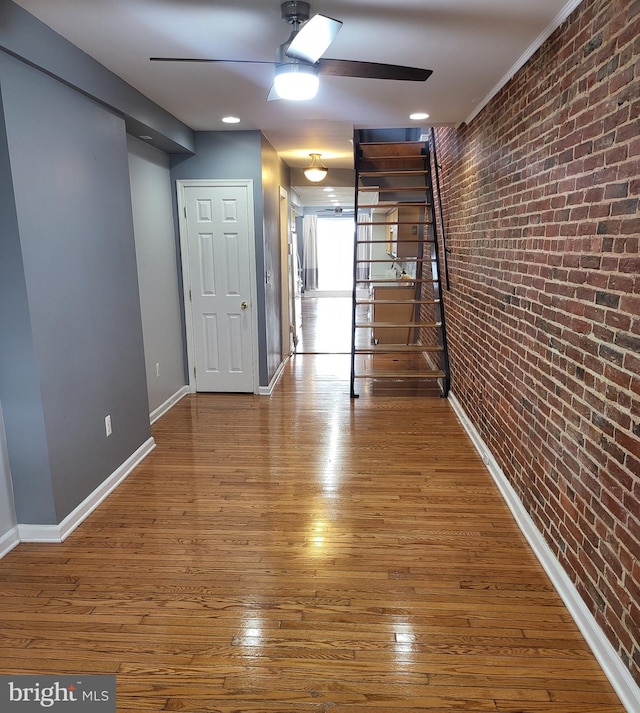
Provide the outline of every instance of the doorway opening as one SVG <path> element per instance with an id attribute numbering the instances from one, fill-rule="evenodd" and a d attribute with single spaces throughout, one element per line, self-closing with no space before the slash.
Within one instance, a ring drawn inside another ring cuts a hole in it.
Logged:
<path id="1" fill-rule="evenodd" d="M 351 349 L 353 272 L 354 226 L 353 218 L 326 218 L 318 217 L 316 236 L 316 259 L 317 277 L 316 286 L 312 289 L 306 289 L 302 298 L 302 315 L 301 338 L 295 351 L 300 354 L 349 354 Z"/>
<path id="2" fill-rule="evenodd" d="M 317 231 L 318 293 L 317 297 L 346 296 L 351 297 L 353 285 L 353 257 L 354 235 L 353 219 L 345 218 L 318 218 Z"/>

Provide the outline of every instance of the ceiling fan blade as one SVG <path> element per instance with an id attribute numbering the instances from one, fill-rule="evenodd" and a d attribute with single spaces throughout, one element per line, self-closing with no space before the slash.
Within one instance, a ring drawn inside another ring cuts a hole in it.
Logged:
<path id="1" fill-rule="evenodd" d="M 300 29 L 291 42 L 286 52 L 287 56 L 314 64 L 318 61 L 336 37 L 342 26 L 342 22 L 322 15 L 316 14 Z"/>
<path id="2" fill-rule="evenodd" d="M 271 61 L 238 60 L 232 59 L 222 59 L 200 58 L 156 57 L 151 57 L 149 61 L 160 62 L 172 62 L 195 63 L 237 63 L 260 64 L 265 64 L 274 65 L 275 63 Z"/>
<path id="3" fill-rule="evenodd" d="M 426 81 L 432 73 L 432 70 L 378 63 L 359 61 L 332 59 L 325 58 L 318 61 L 319 73 L 324 75 L 363 78 L 384 79 L 404 81 Z"/>

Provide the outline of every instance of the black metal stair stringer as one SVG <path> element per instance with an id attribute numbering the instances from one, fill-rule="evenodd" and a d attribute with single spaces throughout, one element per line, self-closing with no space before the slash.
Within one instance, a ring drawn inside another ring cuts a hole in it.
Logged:
<path id="1" fill-rule="evenodd" d="M 447 396 L 450 383 L 447 347 L 440 279 L 440 262 L 432 179 L 430 145 L 422 140 L 417 141 L 411 130 L 401 130 L 401 136 L 388 129 L 380 142 L 374 130 L 368 130 L 363 142 L 363 132 L 356 131 L 354 137 L 354 154 L 356 174 L 355 201 L 354 281 L 352 307 L 351 397 L 358 397 L 355 385 L 358 378 L 370 383 L 417 381 L 437 381 L 442 396 Z M 376 266 L 388 262 L 410 272 L 397 279 L 375 274 L 375 279 L 370 275 Z M 373 227 L 388 226 L 389 235 L 395 235 L 396 241 L 361 236 L 361 225 Z M 385 242 L 388 250 L 385 256 L 370 254 L 374 248 L 379 252 Z M 369 299 L 358 298 L 358 289 L 370 289 Z M 369 268 L 368 276 L 363 278 L 363 266 Z M 380 200 L 374 201 L 367 196 L 377 195 Z M 367 214 L 376 211 L 373 219 Z M 368 309 L 366 319 L 361 315 Z"/>

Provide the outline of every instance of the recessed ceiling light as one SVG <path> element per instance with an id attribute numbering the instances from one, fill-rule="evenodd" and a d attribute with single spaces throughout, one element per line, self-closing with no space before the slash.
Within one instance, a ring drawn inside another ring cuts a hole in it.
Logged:
<path id="1" fill-rule="evenodd" d="M 153 139 L 154 138 L 148 135 L 141 135 L 139 138 L 142 140 L 148 141 L 152 141 Z"/>
<path id="2" fill-rule="evenodd" d="M 231 124 L 235 124 L 240 123 L 240 118 L 233 116 L 227 116 L 222 118 L 222 122 L 224 123 Z"/>
<path id="3" fill-rule="evenodd" d="M 334 191 L 334 188 L 332 187 L 326 187 L 322 190 L 325 192 L 330 193 Z"/>
<path id="4" fill-rule="evenodd" d="M 412 113 L 409 118 L 412 120 L 420 121 L 429 118 L 429 114 L 428 113 L 420 112 L 415 112 L 417 113 Z"/>

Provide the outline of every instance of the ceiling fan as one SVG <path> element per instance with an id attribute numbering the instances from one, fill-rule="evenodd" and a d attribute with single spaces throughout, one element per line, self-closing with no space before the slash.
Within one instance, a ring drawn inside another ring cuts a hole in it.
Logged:
<path id="1" fill-rule="evenodd" d="M 328 212 L 334 215 L 335 217 L 339 217 L 345 214 L 349 213 L 353 213 L 355 212 L 353 208 L 344 208 L 337 206 L 338 207 L 323 208 L 315 212 L 320 213 Z"/>
<path id="2" fill-rule="evenodd" d="M 324 54 L 339 32 L 343 22 L 316 13 L 310 20 L 310 4 L 301 0 L 288 0 L 281 4 L 282 19 L 294 27 L 287 41 L 277 47 L 275 62 L 248 60 L 197 58 L 151 57 L 150 61 L 163 62 L 226 62 L 275 65 L 275 75 L 274 84 L 268 99 L 310 100 L 316 94 L 319 84 L 319 75 L 410 81 L 425 81 L 432 74 L 432 70 L 371 62 L 323 58 Z"/>

